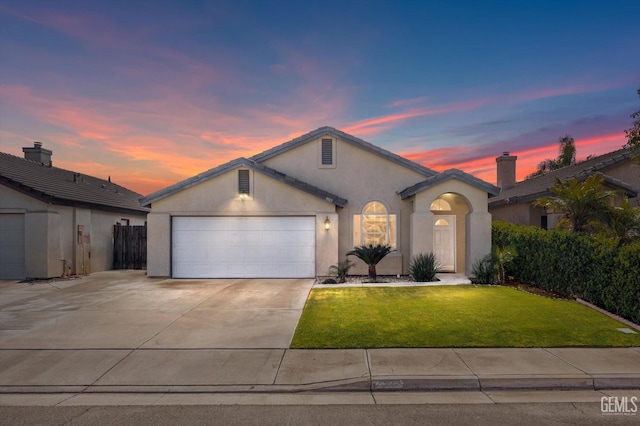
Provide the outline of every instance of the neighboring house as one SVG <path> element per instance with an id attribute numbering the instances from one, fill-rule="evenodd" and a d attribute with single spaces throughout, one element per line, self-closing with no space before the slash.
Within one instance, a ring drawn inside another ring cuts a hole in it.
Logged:
<path id="1" fill-rule="evenodd" d="M 545 229 L 554 229 L 562 215 L 548 212 L 543 208 L 532 205 L 539 197 L 553 195 L 550 190 L 558 179 L 564 182 L 575 177 L 583 180 L 596 173 L 600 173 L 604 178 L 606 189 L 619 191 L 631 199 L 632 204 L 638 206 L 638 194 L 640 190 L 640 167 L 632 162 L 630 149 L 622 149 L 592 158 L 585 161 L 518 182 L 516 182 L 516 164 L 517 156 L 510 155 L 507 151 L 501 156 L 496 158 L 497 166 L 497 183 L 501 190 L 498 196 L 489 199 L 489 210 L 494 220 L 501 220 L 518 224 L 539 226 Z M 616 203 L 620 203 L 621 197 L 617 197 Z"/>
<path id="2" fill-rule="evenodd" d="M 48 278 L 71 274 L 82 274 L 111 269 L 113 253 L 113 226 L 117 223 L 135 225 L 144 225 L 148 209 L 140 207 L 139 200 L 141 195 L 106 180 L 54 167 L 51 161 L 52 151 L 44 148 L 40 142 L 35 142 L 33 147 L 23 148 L 25 159 L 0 152 L 0 279 Z"/>
<path id="3" fill-rule="evenodd" d="M 378 274 L 406 274 L 412 255 L 434 251 L 447 272 L 469 273 L 473 262 L 490 252 L 491 217 L 487 209 L 488 196 L 498 194 L 499 188 L 456 169 L 439 173 L 357 138 L 330 127 L 323 127 L 249 158 L 239 158 L 144 197 L 140 202 L 151 209 L 148 219 L 148 246 L 147 271 L 149 276 L 170 276 L 178 278 L 227 277 L 247 278 L 252 277 L 310 277 L 327 274 L 329 266 L 338 263 L 355 245 L 388 244 L 395 250 L 378 265 Z M 358 260 L 358 266 L 350 271 L 354 274 L 366 274 L 366 266 Z"/>

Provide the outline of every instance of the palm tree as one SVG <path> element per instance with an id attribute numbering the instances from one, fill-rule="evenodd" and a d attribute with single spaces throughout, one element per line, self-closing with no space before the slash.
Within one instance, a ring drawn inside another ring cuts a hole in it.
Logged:
<path id="1" fill-rule="evenodd" d="M 347 253 L 347 256 L 354 255 L 360 259 L 368 265 L 368 276 L 374 283 L 377 277 L 376 270 L 376 266 L 385 256 L 391 252 L 391 247 L 387 245 L 378 245 L 374 246 L 371 244 L 367 246 L 365 245 L 356 247 Z"/>
<path id="2" fill-rule="evenodd" d="M 610 200 L 615 195 L 615 191 L 602 191 L 604 178 L 601 174 L 597 173 L 582 181 L 576 177 L 564 183 L 557 178 L 554 186 L 550 189 L 554 196 L 540 198 L 533 204 L 557 213 L 563 213 L 563 217 L 557 226 L 565 226 L 577 232 L 586 232 L 592 222 L 605 222 L 610 208 Z"/>
<path id="3" fill-rule="evenodd" d="M 612 234 L 619 238 L 619 245 L 627 244 L 640 237 L 640 209 L 635 208 L 628 199 L 625 199 L 621 206 L 611 208 L 607 224 Z"/>
<path id="4" fill-rule="evenodd" d="M 576 163 L 576 148 L 574 138 L 567 134 L 567 135 L 558 139 L 560 145 L 559 150 L 559 156 L 555 159 L 548 159 L 544 160 L 538 164 L 536 172 L 530 174 L 527 178 L 538 176 Z"/>

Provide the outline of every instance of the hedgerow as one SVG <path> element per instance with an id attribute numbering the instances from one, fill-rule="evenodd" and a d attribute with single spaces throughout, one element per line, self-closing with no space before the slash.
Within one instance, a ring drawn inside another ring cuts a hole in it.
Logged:
<path id="1" fill-rule="evenodd" d="M 514 246 L 518 255 L 506 267 L 506 274 L 523 283 L 532 284 L 544 289 L 554 291 L 569 297 L 581 298 L 606 310 L 640 324 L 640 243 L 618 246 L 617 239 L 589 235 L 562 230 L 548 231 L 532 226 L 525 226 L 497 221 L 492 223 L 492 243 L 499 247 Z"/>

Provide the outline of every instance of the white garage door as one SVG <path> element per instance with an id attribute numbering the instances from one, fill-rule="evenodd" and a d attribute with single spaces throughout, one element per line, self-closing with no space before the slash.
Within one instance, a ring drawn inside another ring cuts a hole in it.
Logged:
<path id="1" fill-rule="evenodd" d="M 25 249 L 24 236 L 24 214 L 0 214 L 0 279 L 25 279 L 24 264 L 25 259 L 24 256 Z"/>
<path id="2" fill-rule="evenodd" d="M 174 217 L 172 223 L 172 275 L 177 278 L 306 278 L 315 276 L 315 217 Z"/>

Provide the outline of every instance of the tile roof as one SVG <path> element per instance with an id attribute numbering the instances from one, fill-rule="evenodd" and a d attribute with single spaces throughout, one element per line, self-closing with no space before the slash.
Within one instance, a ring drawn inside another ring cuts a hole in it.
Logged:
<path id="1" fill-rule="evenodd" d="M 407 188 L 400 192 L 401 198 L 404 199 L 410 197 L 423 190 L 452 179 L 455 179 L 482 190 L 492 195 L 497 195 L 501 189 L 493 185 L 473 176 L 458 169 L 450 169 L 445 171 Z"/>
<path id="2" fill-rule="evenodd" d="M 517 183 L 514 187 L 501 191 L 499 195 L 489 200 L 489 205 L 498 205 L 516 202 L 531 202 L 543 195 L 550 194 L 549 189 L 555 185 L 556 178 L 563 181 L 577 177 L 583 179 L 599 171 L 604 177 L 606 182 L 625 191 L 629 196 L 633 197 L 637 195 L 636 191 L 627 183 L 606 175 L 603 171 L 607 168 L 614 165 L 631 159 L 631 150 L 623 148 L 585 161 L 540 175 Z"/>
<path id="3" fill-rule="evenodd" d="M 243 167 L 249 168 L 279 181 L 341 207 L 347 204 L 347 200 L 329 192 L 294 178 L 276 170 L 263 165 L 251 159 L 241 157 L 187 179 L 148 195 L 140 200 L 142 206 L 150 206 L 152 203 L 185 189 L 238 168 Z"/>
<path id="4" fill-rule="evenodd" d="M 144 214 L 150 210 L 140 206 L 139 199 L 142 195 L 121 186 L 103 179 L 55 167 L 47 167 L 40 163 L 5 153 L 0 152 L 0 183 L 8 187 L 48 203 L 138 214 Z"/>
<path id="5" fill-rule="evenodd" d="M 370 143 L 329 126 L 325 126 L 312 131 L 304 135 L 255 155 L 250 159 L 260 163 L 298 146 L 302 145 L 325 135 L 331 135 L 364 150 L 379 156 L 410 169 L 427 177 L 435 176 L 437 172 Z"/>

